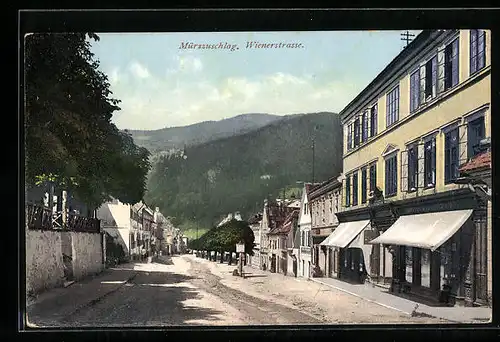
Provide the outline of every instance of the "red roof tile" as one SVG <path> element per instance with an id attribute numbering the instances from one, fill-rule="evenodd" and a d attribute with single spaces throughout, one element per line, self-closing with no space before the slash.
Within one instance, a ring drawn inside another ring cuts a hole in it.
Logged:
<path id="1" fill-rule="evenodd" d="M 470 171 L 483 168 L 491 168 L 491 151 L 488 151 L 477 155 L 471 159 L 471 160 L 464 164 L 460 167 L 459 171 L 464 172 Z"/>
<path id="2" fill-rule="evenodd" d="M 270 231 L 269 234 L 287 234 L 290 232 L 292 225 L 293 220 L 298 218 L 298 216 L 299 211 L 295 210 L 288 214 L 288 215 L 281 224 L 280 224 L 275 228 Z"/>

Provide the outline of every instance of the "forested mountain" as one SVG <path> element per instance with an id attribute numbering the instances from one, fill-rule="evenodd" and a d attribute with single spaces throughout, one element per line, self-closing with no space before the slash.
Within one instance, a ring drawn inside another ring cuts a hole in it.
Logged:
<path id="1" fill-rule="evenodd" d="M 244 133 L 259 128 L 277 120 L 284 119 L 280 116 L 267 114 L 244 114 L 218 121 L 207 121 L 183 127 L 173 127 L 147 131 L 135 130 L 127 130 L 131 134 L 136 144 L 149 150 L 152 154 L 156 155 L 162 151 L 168 151 L 174 149 L 181 149 L 186 145 L 201 144 L 216 139 Z"/>
<path id="2" fill-rule="evenodd" d="M 247 133 L 211 141 L 206 143 L 187 147 L 183 153 L 160 158 L 149 178 L 147 200 L 160 207 L 161 211 L 177 218 L 176 223 L 186 227 L 192 227 L 194 222 L 205 228 L 217 222 L 221 216 L 231 212 L 240 211 L 243 218 L 262 208 L 263 200 L 270 195 L 275 196 L 285 187 L 297 187 L 297 181 L 313 181 L 313 160 L 312 137 L 315 141 L 314 158 L 314 180 L 319 182 L 341 173 L 342 134 L 339 116 L 333 112 L 289 116 Z"/>

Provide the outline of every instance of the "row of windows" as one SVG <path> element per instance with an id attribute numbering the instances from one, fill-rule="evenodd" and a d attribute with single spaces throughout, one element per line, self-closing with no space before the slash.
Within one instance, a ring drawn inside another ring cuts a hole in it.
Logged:
<path id="1" fill-rule="evenodd" d="M 374 163 L 372 164 L 361 168 L 361 203 L 366 203 L 367 199 L 367 193 L 375 190 L 376 184 L 376 164 Z M 358 186 L 359 182 L 358 177 L 358 171 L 356 171 L 346 176 L 345 199 L 345 203 L 346 207 L 358 205 Z M 351 188 L 352 190 L 352 197 L 351 194 Z"/>
<path id="2" fill-rule="evenodd" d="M 410 113 L 416 112 L 421 106 L 441 93 L 458 85 L 459 79 L 459 39 L 457 38 L 445 47 L 444 51 L 440 51 L 434 56 L 429 59 L 426 63 L 410 74 Z M 352 150 L 377 134 L 377 106 L 373 105 L 372 107 L 364 111 L 353 122 L 348 124 L 347 131 L 347 151 Z M 473 75 L 485 67 L 486 46 L 485 31 L 481 30 L 470 30 L 469 55 L 470 75 Z M 386 129 L 398 122 L 400 111 L 400 88 L 398 84 L 386 94 Z"/>
<path id="3" fill-rule="evenodd" d="M 377 113 L 378 109 L 377 104 L 375 104 L 364 111 L 363 114 L 356 118 L 353 123 L 349 124 L 347 134 L 348 138 L 347 143 L 347 149 L 350 150 L 358 146 L 377 134 Z"/>
<path id="4" fill-rule="evenodd" d="M 419 151 L 422 145 L 415 144 L 408 146 L 406 155 L 402 154 L 402 158 L 407 158 L 407 163 L 403 163 L 403 167 L 407 169 L 407 176 L 404 180 L 402 191 L 415 191 L 419 186 L 419 182 L 420 166 L 423 166 L 423 188 L 434 188 L 436 181 L 436 140 L 435 136 L 425 140 L 423 144 L 423 151 Z M 460 158 L 459 151 L 459 128 L 457 127 L 445 133 L 444 138 L 444 180 L 445 184 L 451 184 L 459 175 Z M 478 147 L 481 140 L 485 138 L 485 125 L 484 116 L 482 116 L 468 123 L 467 128 L 467 157 L 470 159 L 479 153 Z M 397 194 L 397 181 L 398 175 L 397 162 L 398 154 L 393 154 L 385 159 L 385 182 L 384 186 L 385 190 L 385 197 L 390 197 Z M 369 168 L 365 167 L 361 168 L 361 203 L 366 203 L 367 197 L 367 191 L 374 191 L 376 184 L 376 164 L 372 164 Z M 359 183 L 358 176 L 359 171 L 358 170 L 346 176 L 345 197 L 345 201 L 346 207 L 358 205 L 358 187 Z"/>
<path id="5" fill-rule="evenodd" d="M 333 213 L 335 208 L 335 212 L 338 212 L 339 199 L 339 195 L 337 194 L 336 193 L 335 197 L 331 195 L 328 195 L 328 198 L 323 197 L 323 198 L 316 200 L 312 201 L 311 204 L 311 211 L 318 215 L 321 211 L 324 215 L 328 206 L 328 212 Z"/>

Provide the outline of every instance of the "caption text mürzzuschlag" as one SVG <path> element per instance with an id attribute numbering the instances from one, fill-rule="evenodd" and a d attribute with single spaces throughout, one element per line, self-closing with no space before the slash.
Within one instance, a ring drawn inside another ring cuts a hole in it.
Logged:
<path id="1" fill-rule="evenodd" d="M 203 43 L 185 42 L 181 42 L 179 49 L 186 50 L 222 50 L 235 51 L 240 49 L 240 44 L 232 44 L 227 42 L 211 43 Z M 304 45 L 302 43 L 292 42 L 267 42 L 251 41 L 247 41 L 244 45 L 244 49 L 297 49 L 304 48 Z"/>

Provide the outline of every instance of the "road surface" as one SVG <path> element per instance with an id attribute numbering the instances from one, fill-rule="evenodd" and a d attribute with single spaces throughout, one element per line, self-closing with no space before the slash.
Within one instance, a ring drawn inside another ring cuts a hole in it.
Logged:
<path id="1" fill-rule="evenodd" d="M 232 276 L 233 266 L 212 262 L 189 255 L 171 257 L 164 257 L 156 262 L 127 264 L 108 270 L 93 278 L 78 282 L 66 288 L 53 289 L 42 294 L 27 307 L 27 319 L 30 325 L 36 327 L 103 327 L 213 325 L 265 325 L 363 323 L 440 323 L 438 319 L 406 316 L 394 311 L 313 282 L 246 268 L 246 278 Z"/>

